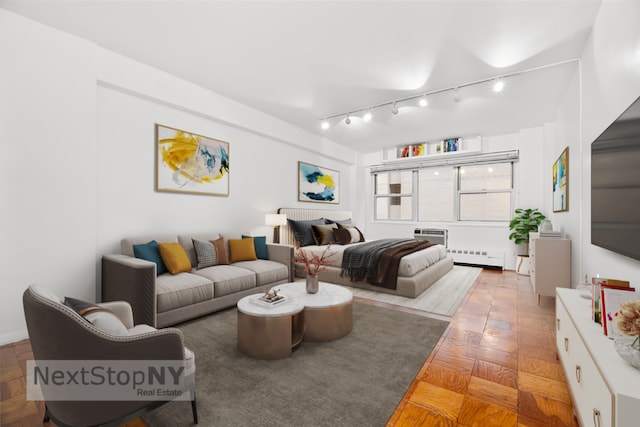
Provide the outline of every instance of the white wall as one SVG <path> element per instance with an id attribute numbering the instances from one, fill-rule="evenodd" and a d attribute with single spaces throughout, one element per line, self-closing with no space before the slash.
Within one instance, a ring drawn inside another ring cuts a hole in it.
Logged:
<path id="1" fill-rule="evenodd" d="M 0 68 L 0 107 L 2 152 L 1 223 L 2 286 L 0 290 L 0 345 L 27 337 L 21 299 L 24 289 L 31 283 L 42 283 L 58 294 L 94 301 L 100 290 L 100 261 L 102 254 L 118 252 L 120 238 L 130 235 L 218 230 L 272 235 L 272 230 L 263 225 L 264 213 L 273 212 L 279 207 L 323 207 L 345 210 L 352 209 L 356 156 L 353 151 L 236 102 L 106 50 L 88 42 L 0 9 L 0 39 L 12 41 L 0 45 L 4 66 Z M 230 197 L 160 193 L 154 191 L 155 174 L 154 123 L 159 123 L 230 142 Z M 325 206 L 297 201 L 297 160 L 337 169 L 341 174 L 341 204 Z"/>
<path id="2" fill-rule="evenodd" d="M 0 68 L 0 171 L 1 175 L 0 198 L 2 206 L 0 219 L 0 344 L 25 338 L 25 325 L 22 307 L 22 292 L 32 283 L 45 284 L 60 296 L 72 295 L 89 300 L 94 296 L 96 215 L 96 157 L 95 134 L 96 123 L 95 78 L 93 45 L 0 10 L 0 55 L 3 64 Z"/>
<path id="3" fill-rule="evenodd" d="M 581 124 L 582 164 L 584 180 L 580 207 L 583 213 L 583 221 L 582 237 L 584 249 L 583 257 L 584 273 L 591 275 L 598 273 L 603 277 L 608 277 L 631 281 L 636 287 L 640 287 L 640 262 L 614 253 L 590 244 L 590 184 L 590 143 L 640 95 L 640 1 L 612 1 L 608 0 L 603 2 L 596 21 L 593 33 L 588 41 L 582 57 L 582 115 Z"/>

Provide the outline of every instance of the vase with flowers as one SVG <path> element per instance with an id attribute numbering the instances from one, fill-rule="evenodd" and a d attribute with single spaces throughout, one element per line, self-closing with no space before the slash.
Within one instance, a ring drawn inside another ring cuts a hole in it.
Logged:
<path id="1" fill-rule="evenodd" d="M 615 338 L 614 346 L 619 355 L 636 369 L 640 369 L 640 300 L 634 300 L 621 303 L 618 311 L 615 316 L 615 325 L 621 335 Z"/>
<path id="2" fill-rule="evenodd" d="M 334 253 L 330 251 L 330 243 L 321 254 L 307 252 L 301 248 L 298 242 L 295 242 L 295 256 L 292 258 L 294 263 L 301 266 L 297 271 L 302 271 L 302 274 L 306 274 L 306 292 L 312 294 L 317 293 L 319 288 L 318 273 L 325 270 L 329 264 L 329 259 Z"/>

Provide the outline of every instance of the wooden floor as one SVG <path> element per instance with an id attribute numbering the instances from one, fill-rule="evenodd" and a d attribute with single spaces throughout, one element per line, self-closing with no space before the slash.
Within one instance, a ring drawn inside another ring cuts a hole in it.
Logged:
<path id="1" fill-rule="evenodd" d="M 532 292 L 528 277 L 509 272 L 483 270 L 478 279 L 453 318 L 449 327 L 426 362 L 388 423 L 386 427 L 431 426 L 485 427 L 502 426 L 535 427 L 564 426 L 577 426 L 573 418 L 573 410 L 565 379 L 555 351 L 554 312 L 553 298 L 542 297 L 541 307 L 537 305 L 537 298 Z M 28 340 L 0 348 L 0 426 L 7 427 L 42 425 L 44 406 L 42 402 L 27 401 L 25 397 L 25 360 L 33 358 Z M 142 420 L 135 420 L 126 427 L 147 426 Z"/>

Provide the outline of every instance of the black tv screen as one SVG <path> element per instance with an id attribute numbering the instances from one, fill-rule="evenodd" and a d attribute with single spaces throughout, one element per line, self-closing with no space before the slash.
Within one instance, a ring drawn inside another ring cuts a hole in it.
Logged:
<path id="1" fill-rule="evenodd" d="M 623 255 L 640 260 L 640 97 L 628 109 L 605 130 L 591 145 L 591 243 Z"/>

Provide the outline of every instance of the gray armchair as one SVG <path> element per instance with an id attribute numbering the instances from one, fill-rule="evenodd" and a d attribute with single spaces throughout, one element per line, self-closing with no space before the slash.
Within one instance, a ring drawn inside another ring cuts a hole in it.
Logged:
<path id="1" fill-rule="evenodd" d="M 96 360 L 134 360 L 138 361 L 153 360 L 176 360 L 184 362 L 186 382 L 184 391 L 190 399 L 194 422 L 198 423 L 195 390 L 195 359 L 193 353 L 184 346 L 184 339 L 180 330 L 173 328 L 158 330 L 147 325 L 134 325 L 132 312 L 129 304 L 125 302 L 111 302 L 98 305 L 115 313 L 127 329 L 124 335 L 114 335 L 99 329 L 72 309 L 66 306 L 60 298 L 42 286 L 32 285 L 23 293 L 23 304 L 28 331 L 36 365 L 38 361 L 77 360 L 89 361 Z M 56 395 L 47 395 L 43 388 L 45 404 L 45 422 L 51 419 L 57 426 L 117 426 L 137 417 L 169 401 L 164 400 L 152 401 L 133 400 L 125 401 L 56 400 Z"/>

